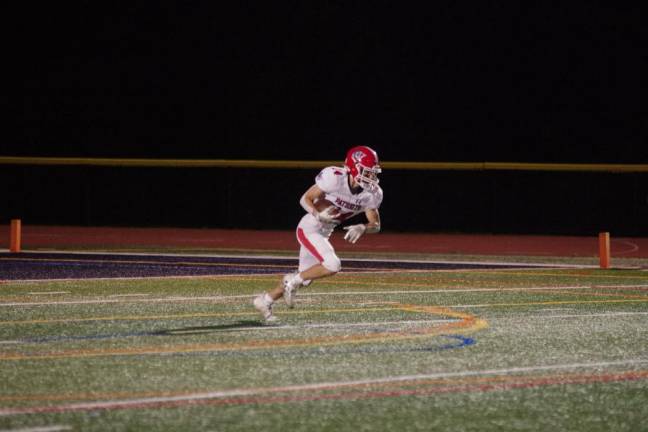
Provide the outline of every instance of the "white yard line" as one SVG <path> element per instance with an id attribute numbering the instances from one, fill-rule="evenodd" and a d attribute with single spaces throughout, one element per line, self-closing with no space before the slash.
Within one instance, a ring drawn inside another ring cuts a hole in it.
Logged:
<path id="1" fill-rule="evenodd" d="M 605 286 L 580 286 L 520 287 L 498 288 L 475 288 L 420 290 L 396 290 L 362 291 L 322 292 L 299 293 L 299 297 L 342 296 L 379 296 L 401 294 L 451 294 L 463 292 L 470 292 L 539 291 L 582 290 L 601 288 L 648 288 L 648 285 L 641 284 L 639 285 Z M 234 299 L 251 299 L 257 294 L 253 294 L 226 296 L 228 295 L 192 297 L 169 297 L 140 299 L 127 297 L 123 299 L 110 296 L 106 298 L 90 300 L 78 300 L 43 302 L 16 302 L 0 303 L 0 307 L 35 306 L 44 306 L 121 303 L 154 302 L 158 303 L 163 302 L 219 301 Z M 492 305 L 486 304 L 479 304 L 475 305 L 456 305 L 447 307 L 487 307 Z"/>
<path id="2" fill-rule="evenodd" d="M 644 315 L 648 315 L 648 312 L 610 312 L 606 313 L 591 313 L 573 314 L 551 315 L 525 315 L 522 317 L 497 317 L 488 319 L 489 322 L 498 321 L 515 320 L 524 319 L 522 320 L 531 319 L 537 319 L 560 318 L 581 318 L 608 317 L 629 316 Z"/>
<path id="3" fill-rule="evenodd" d="M 328 328 L 333 329 L 341 329 L 363 327 L 378 328 L 395 326 L 401 328 L 406 326 L 436 324 L 444 324 L 460 321 L 457 319 L 438 319 L 435 320 L 389 321 L 387 322 L 379 321 L 373 322 L 347 323 L 342 324 L 338 323 L 309 324 L 303 325 L 274 325 L 261 327 L 247 328 L 234 328 L 225 330 L 215 331 L 211 329 L 207 329 L 204 331 L 210 333 L 225 332 L 253 332 L 264 331 L 291 330 L 295 329 L 299 330 L 308 329 Z M 172 331 L 173 334 L 183 334 L 182 330 L 177 331 Z M 195 330 L 188 330 L 184 333 L 195 333 Z"/>
<path id="4" fill-rule="evenodd" d="M 65 425 L 53 425 L 51 426 L 47 426 L 27 428 L 15 429 L 6 429 L 0 430 L 0 432 L 55 432 L 72 430 L 72 427 Z"/>
<path id="5" fill-rule="evenodd" d="M 298 385 L 258 388 L 244 388 L 170 396 L 114 400 L 65 404 L 46 407 L 57 412 L 76 411 L 98 409 L 113 409 L 134 407 L 143 408 L 147 405 L 153 405 L 162 403 L 185 402 L 212 399 L 219 399 L 244 396 L 252 396 L 268 394 L 326 390 L 348 387 L 437 379 L 452 378 L 459 378 L 475 376 L 503 376 L 544 371 L 553 371 L 583 369 L 597 369 L 609 367 L 639 365 L 648 363 L 648 359 L 627 359 L 629 360 L 599 362 L 544 365 L 539 365 L 524 367 L 451 372 L 445 372 L 411 375 L 389 376 L 370 379 L 345 381 L 322 382 Z M 41 411 L 39 407 L 0 409 L 0 416 L 8 416 L 33 413 Z"/>
<path id="6" fill-rule="evenodd" d="M 170 302 L 197 301 L 202 301 L 207 300 L 211 301 L 218 300 L 223 300 L 232 297 L 216 296 L 210 296 L 206 297 L 181 297 L 151 298 L 140 299 L 136 298 L 120 299 L 108 299 L 108 298 L 92 300 L 75 300 L 65 301 L 43 302 L 22 302 L 0 303 L 0 307 L 34 306 L 42 306 L 73 305 L 98 304 L 123 303 L 130 303 L 153 302 L 157 303 Z M 246 298 L 252 298 L 254 295 L 248 295 L 244 296 L 235 296 L 233 297 Z"/>
<path id="7" fill-rule="evenodd" d="M 53 295 L 66 294 L 70 294 L 70 292 L 68 291 L 48 291 L 46 292 L 29 292 L 25 294 L 30 295 Z"/>
<path id="8" fill-rule="evenodd" d="M 266 331 L 287 330 L 297 330 L 327 328 L 333 329 L 360 328 L 364 327 L 375 328 L 389 327 L 393 326 L 397 329 L 418 325 L 443 324 L 460 321 L 457 319 L 437 319 L 435 320 L 386 321 L 351 323 L 340 324 L 336 323 L 311 324 L 301 325 L 274 325 L 261 327 L 245 328 L 233 328 L 225 330 L 214 331 L 213 329 L 205 329 L 204 333 L 229 333 L 233 332 L 242 333 L 248 332 L 253 333 Z M 623 316 L 648 315 L 648 312 L 616 312 L 612 313 L 589 314 L 549 315 L 527 315 L 515 317 L 497 317 L 488 319 L 489 322 L 504 321 L 527 321 L 531 319 L 539 319 L 543 320 L 553 318 L 585 318 L 585 319 L 614 317 Z M 172 331 L 173 334 L 196 333 L 197 331 L 192 329 L 184 331 L 180 330 Z"/>
<path id="9" fill-rule="evenodd" d="M 301 326 L 286 326 L 286 328 L 339 328 L 362 327 L 371 327 L 393 325 L 401 325 L 434 324 L 453 322 L 461 321 L 458 319 L 437 319 L 435 320 L 420 320 L 398 321 L 363 322 L 337 324 L 339 323 L 317 324 L 313 324 Z"/>

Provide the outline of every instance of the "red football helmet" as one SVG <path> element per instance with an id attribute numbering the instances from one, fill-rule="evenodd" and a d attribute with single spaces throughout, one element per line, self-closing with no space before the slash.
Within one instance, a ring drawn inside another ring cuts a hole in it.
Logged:
<path id="1" fill-rule="evenodd" d="M 372 149 L 366 146 L 357 146 L 350 149 L 347 153 L 345 161 L 345 167 L 353 179 L 364 189 L 373 190 L 377 187 L 379 182 L 378 175 L 381 171 L 377 153 Z"/>

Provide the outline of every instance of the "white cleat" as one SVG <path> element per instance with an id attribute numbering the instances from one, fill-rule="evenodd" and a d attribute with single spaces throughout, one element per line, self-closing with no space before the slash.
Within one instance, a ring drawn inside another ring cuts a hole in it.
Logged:
<path id="1" fill-rule="evenodd" d="M 253 304 L 256 309 L 261 313 L 266 322 L 273 322 L 278 319 L 273 315 L 272 310 L 272 302 L 266 301 L 265 294 L 261 294 L 254 299 Z"/>
<path id="2" fill-rule="evenodd" d="M 283 296 L 287 306 L 290 308 L 294 308 L 295 302 L 295 297 L 298 289 L 301 285 L 300 283 L 294 282 L 293 278 L 297 274 L 286 274 L 283 278 L 283 287 L 284 291 Z"/>

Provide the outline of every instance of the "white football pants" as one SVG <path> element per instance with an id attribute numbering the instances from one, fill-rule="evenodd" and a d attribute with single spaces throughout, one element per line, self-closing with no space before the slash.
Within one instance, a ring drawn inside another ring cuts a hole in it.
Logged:
<path id="1" fill-rule="evenodd" d="M 341 262 L 330 242 L 328 238 L 316 231 L 305 231 L 301 228 L 297 228 L 297 238 L 300 244 L 299 267 L 299 273 L 317 264 L 321 264 L 327 269 L 333 272 L 339 272 L 341 268 Z M 303 284 L 308 286 L 308 283 Z"/>

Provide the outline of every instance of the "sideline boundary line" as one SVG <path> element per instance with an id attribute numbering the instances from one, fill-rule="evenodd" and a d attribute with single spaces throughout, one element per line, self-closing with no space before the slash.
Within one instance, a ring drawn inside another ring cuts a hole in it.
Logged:
<path id="1" fill-rule="evenodd" d="M 43 254 L 50 254 L 99 255 L 135 256 L 166 257 L 217 258 L 237 258 L 244 259 L 277 260 L 281 259 L 299 261 L 298 255 L 249 255 L 237 253 L 233 254 L 223 253 L 207 253 L 203 254 L 189 253 L 132 252 L 90 251 L 77 251 L 73 250 L 65 251 L 50 250 L 52 251 L 38 250 L 31 251 L 22 249 L 24 253 Z M 408 259 L 386 258 L 364 258 L 342 257 L 342 261 L 379 262 L 397 263 L 446 264 L 481 265 L 502 265 L 523 266 L 549 268 L 598 268 L 599 265 L 554 263 L 503 261 L 483 261 L 435 259 Z M 7 248 L 4 252 L 10 252 Z"/>
<path id="2" fill-rule="evenodd" d="M 120 264 L 130 269 L 135 268 L 139 265 L 167 267 L 171 272 L 173 267 L 215 269 L 220 267 L 225 274 L 180 274 L 103 277 L 77 277 L 22 279 L 0 279 L 0 283 L 32 283 L 52 281 L 62 282 L 67 281 L 170 279 L 261 276 L 274 276 L 282 273 L 288 268 L 296 267 L 298 261 L 296 257 L 274 256 L 248 256 L 236 254 L 220 254 L 206 255 L 184 254 L 133 253 L 47 251 L 28 252 L 37 256 L 0 256 L 0 262 L 20 262 L 28 265 L 31 260 L 41 265 L 50 263 L 67 263 L 95 265 L 106 263 L 113 264 L 118 269 Z M 384 273 L 466 272 L 486 271 L 490 272 L 508 270 L 525 272 L 540 269 L 578 269 L 597 268 L 594 266 L 563 264 L 524 263 L 501 261 L 472 261 L 392 259 L 366 258 L 348 258 L 343 274 Z M 399 264 L 397 263 L 426 266 L 470 266 L 470 268 L 389 268 L 388 264 Z M 212 259 L 240 259 L 249 261 L 235 262 L 201 261 L 191 262 L 191 258 Z M 230 268 L 268 270 L 261 273 L 241 273 L 226 271 Z M 375 263 L 375 268 L 354 267 L 353 262 L 362 263 Z M 186 260 L 180 261 L 158 261 L 154 259 L 169 257 Z M 126 259 L 126 257 L 136 258 L 148 256 L 148 260 Z M 87 258 L 105 255 L 106 259 L 87 259 Z M 74 259 L 74 255 L 85 258 Z M 380 263 L 385 263 L 386 267 L 380 267 Z"/>
<path id="3" fill-rule="evenodd" d="M 44 255 L 75 255 L 88 256 L 99 255 L 112 255 L 126 257 L 130 256 L 137 257 L 210 258 L 220 258 L 260 260 L 274 261 L 281 260 L 289 260 L 299 263 L 299 257 L 295 255 L 260 255 L 211 253 L 205 254 L 145 252 L 122 252 L 100 251 L 49 251 L 37 250 L 33 251 L 23 250 L 24 253 Z M 454 264 L 458 265 L 491 266 L 516 266 L 550 268 L 571 268 L 575 269 L 586 268 L 598 268 L 598 265 L 587 264 L 544 263 L 538 262 L 502 261 L 495 261 L 491 260 L 481 261 L 437 259 L 409 259 L 387 258 L 363 258 L 343 257 L 342 261 L 357 261 L 361 262 L 419 264 L 443 264 L 447 265 Z M 10 257 L 14 259 L 21 259 L 19 255 Z M 137 261 L 130 261 L 136 264 Z M 30 258 L 22 258 L 27 260 Z"/>
<path id="4" fill-rule="evenodd" d="M 417 294 L 452 294 L 462 292 L 474 292 L 527 291 L 531 292 L 538 291 L 582 290 L 586 290 L 606 288 L 606 286 L 551 286 L 541 287 L 517 287 L 495 288 L 471 288 L 420 290 L 389 290 L 367 291 L 321 292 L 301 293 L 301 297 L 372 295 Z M 166 302 L 219 301 L 234 299 L 252 299 L 257 293 L 251 293 L 242 295 L 227 295 L 192 297 L 183 297 L 137 298 L 116 298 L 112 296 L 102 299 L 84 300 L 28 302 L 18 302 L 0 303 L 0 307 L 35 306 L 48 306 L 82 304 L 140 303 L 147 303 L 151 302 L 162 303 Z M 623 288 L 648 288 L 648 285 L 624 285 Z M 642 297 L 637 301 L 648 301 L 648 297 Z M 594 300 L 591 302 L 608 302 L 608 300 Z M 465 305 L 457 305 L 449 307 L 470 307 Z M 519 303 L 523 304 L 537 304 L 535 303 Z M 609 301 L 618 301 L 610 298 Z"/>

